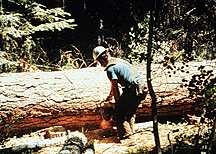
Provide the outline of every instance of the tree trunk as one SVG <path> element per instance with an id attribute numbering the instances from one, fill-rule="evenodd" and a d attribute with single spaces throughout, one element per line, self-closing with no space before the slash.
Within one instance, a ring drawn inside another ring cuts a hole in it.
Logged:
<path id="1" fill-rule="evenodd" d="M 4 73 L 0 74 L 0 126 L 1 132 L 6 134 L 11 132 L 20 133 L 25 133 L 25 132 L 57 125 L 60 125 L 74 130 L 83 128 L 86 129 L 91 129 L 100 125 L 101 119 L 100 108 L 108 102 L 104 102 L 110 91 L 110 84 L 105 72 L 100 68 L 95 68 L 90 68 L 78 69 L 65 71 L 47 72 L 38 72 L 32 73 L 28 72 L 20 73 Z M 184 89 L 180 88 L 182 78 L 187 76 L 188 80 L 192 74 L 196 73 L 195 65 L 197 68 L 202 64 L 198 63 L 190 63 L 191 74 L 177 73 L 170 78 L 166 74 L 167 71 L 160 67 L 160 65 L 152 65 L 152 71 L 154 78 L 153 83 L 158 99 L 158 104 L 157 108 L 159 117 L 170 117 L 179 116 L 189 112 L 193 109 L 193 100 L 187 98 L 187 93 Z M 148 96 L 140 105 L 137 114 L 137 121 L 147 121 L 151 119 L 151 105 L 150 97 Z M 143 69 L 143 76 L 147 75 Z M 143 68 L 146 66 L 138 66 L 137 67 Z"/>
<path id="2" fill-rule="evenodd" d="M 157 106 L 157 97 L 153 88 L 152 83 L 151 73 L 152 73 L 151 69 L 152 57 L 152 45 L 154 29 L 154 18 L 153 11 L 150 11 L 149 29 L 148 47 L 147 48 L 147 82 L 149 93 L 151 97 L 152 101 L 152 111 L 153 129 L 154 137 L 155 141 L 155 145 L 157 153 L 157 154 L 161 154 L 162 153 L 161 151 L 159 135 L 158 128 L 158 123 Z"/>

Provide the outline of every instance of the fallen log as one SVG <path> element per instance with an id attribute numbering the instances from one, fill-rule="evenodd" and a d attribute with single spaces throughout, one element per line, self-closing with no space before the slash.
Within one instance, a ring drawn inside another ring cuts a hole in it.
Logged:
<path id="1" fill-rule="evenodd" d="M 37 72 L 33 73 L 29 72 L 0 74 L 0 117 L 1 115 L 0 125 L 1 133 L 7 134 L 13 132 L 17 133 L 17 134 L 48 127 L 58 125 L 74 130 L 83 128 L 86 129 L 92 129 L 98 127 L 101 121 L 100 108 L 108 102 L 104 102 L 109 93 L 110 85 L 105 73 L 101 68 L 91 67 L 93 68 L 88 68 L 51 72 Z M 186 77 L 189 79 L 191 75 L 197 73 L 197 69 L 201 64 L 209 65 L 209 63 L 190 63 L 188 69 L 190 73 L 182 72 L 177 72 L 170 77 L 166 74 L 170 73 L 158 64 L 153 66 L 153 85 L 158 97 L 158 107 L 159 117 L 168 116 L 168 117 L 177 116 L 190 112 L 193 107 L 193 100 L 187 98 L 187 91 L 183 88 L 179 88 L 182 82 L 181 80 Z M 146 121 L 151 119 L 151 103 L 149 95 L 146 100 L 142 102 L 137 113 L 137 119 L 140 121 Z M 145 65 L 137 66 L 145 78 Z M 214 66 L 214 62 L 210 64 Z"/>
<path id="2" fill-rule="evenodd" d="M 7 154 L 28 153 L 32 153 L 33 151 L 37 151 L 43 148 L 49 147 L 52 146 L 56 146 L 60 147 L 58 151 L 59 154 L 72 153 L 81 154 L 85 154 L 87 150 L 89 154 L 94 154 L 94 145 L 90 142 L 88 140 L 85 134 L 78 131 L 76 131 L 70 132 L 69 130 L 65 130 L 62 126 L 53 126 L 55 127 L 51 127 L 44 129 L 40 130 L 29 135 L 24 135 L 23 137 L 17 138 L 16 137 L 10 138 L 5 142 L 3 146 L 1 144 L 0 149 L 0 153 L 3 154 Z"/>

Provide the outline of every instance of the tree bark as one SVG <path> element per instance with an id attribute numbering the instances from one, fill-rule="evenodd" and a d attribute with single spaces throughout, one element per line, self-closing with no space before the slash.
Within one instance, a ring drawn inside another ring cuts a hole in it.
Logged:
<path id="1" fill-rule="evenodd" d="M 110 90 L 110 83 L 106 76 L 105 72 L 100 68 L 95 68 L 91 68 L 77 69 L 73 70 L 52 72 L 38 72 L 32 73 L 28 72 L 20 73 L 4 73 L 0 74 L 0 125 L 1 133 L 8 134 L 12 132 L 17 133 L 24 133 L 30 131 L 57 125 L 63 126 L 72 130 L 83 129 L 92 129 L 99 126 L 101 121 L 100 109 L 109 102 L 104 101 L 108 95 Z M 158 65 L 153 65 L 152 72 L 154 76 L 153 84 L 158 98 L 158 104 L 157 108 L 159 117 L 168 117 L 179 116 L 189 112 L 193 109 L 193 100 L 187 97 L 187 91 L 179 87 L 182 79 L 180 76 L 186 77 L 186 73 L 176 73 L 174 77 L 168 78 L 164 69 Z M 146 100 L 141 103 L 137 112 L 137 121 L 147 121 L 151 119 L 151 105 L 150 97 L 147 96 Z M 196 63 L 191 63 L 190 66 L 191 73 L 188 77 L 195 73 L 196 67 L 198 68 L 201 65 Z M 147 74 L 142 69 L 144 77 Z M 138 66 L 137 67 L 143 68 L 146 66 Z"/>
<path id="2" fill-rule="evenodd" d="M 152 55 L 152 45 L 154 29 L 154 15 L 152 9 L 150 12 L 149 29 L 148 47 L 147 48 L 147 82 L 149 93 L 151 97 L 152 103 L 151 102 L 152 106 L 151 104 L 152 111 L 153 129 L 155 143 L 155 147 L 157 152 L 157 154 L 161 154 L 162 153 L 160 145 L 160 141 L 158 129 L 158 122 L 157 105 L 157 97 L 153 88 L 152 83 L 152 79 L 151 75 L 152 71 L 151 71 Z"/>

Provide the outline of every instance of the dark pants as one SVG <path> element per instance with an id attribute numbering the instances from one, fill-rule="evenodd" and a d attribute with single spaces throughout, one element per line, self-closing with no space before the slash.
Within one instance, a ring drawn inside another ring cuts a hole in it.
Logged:
<path id="1" fill-rule="evenodd" d="M 116 103 L 115 109 L 114 120 L 116 123 L 118 136 L 121 138 L 123 138 L 133 134 L 134 132 L 135 117 L 137 109 L 141 101 L 140 97 L 136 95 L 136 90 L 135 86 L 131 86 L 130 88 L 125 88 L 124 87 L 123 92 L 119 99 L 119 102 Z"/>

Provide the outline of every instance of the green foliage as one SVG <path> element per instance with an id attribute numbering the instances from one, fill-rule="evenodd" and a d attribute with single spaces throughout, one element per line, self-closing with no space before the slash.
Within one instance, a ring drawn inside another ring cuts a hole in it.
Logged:
<path id="1" fill-rule="evenodd" d="M 69 45 L 67 46 L 63 48 L 62 47 L 61 56 L 61 61 L 60 59 L 59 64 L 64 71 L 64 69 L 77 68 L 77 69 L 82 67 L 84 66 L 87 67 L 87 64 L 86 64 L 82 55 L 79 49 L 78 50 L 75 46 L 71 45 Z"/>
<path id="2" fill-rule="evenodd" d="M 205 70 L 205 66 L 201 66 L 197 69 L 201 72 L 199 74 L 193 75 L 191 80 L 189 81 L 188 86 L 186 83 L 186 85 L 188 88 L 190 96 L 196 98 L 198 103 L 208 110 L 214 109 L 216 106 L 216 77 L 213 72 L 213 70 Z"/>
<path id="3" fill-rule="evenodd" d="M 41 31 L 44 32 L 42 31 L 47 31 L 51 32 L 60 31 L 66 28 L 73 29 L 74 29 L 75 25 L 76 24 L 72 24 L 74 23 L 74 19 L 70 19 L 66 20 L 53 23 L 48 23 L 42 24 L 33 28 L 33 32 L 37 32 Z"/>
<path id="4" fill-rule="evenodd" d="M 50 23 L 62 21 L 67 20 L 65 19 L 70 18 L 71 14 L 67 12 L 66 12 L 61 8 L 46 9 L 46 7 L 40 4 L 34 3 L 29 7 L 29 9 L 30 11 L 28 15 L 31 17 L 31 20 L 34 20 L 38 22 L 35 24 L 46 23 Z"/>
<path id="5" fill-rule="evenodd" d="M 161 41 L 162 40 L 174 40 L 178 50 L 184 52 L 183 57 L 190 60 L 195 59 L 199 60 L 206 59 L 212 59 L 216 58 L 215 51 L 215 32 L 214 28 L 215 22 L 215 15 L 214 11 L 216 6 L 214 0 L 206 0 L 202 1 L 196 0 L 189 1 L 175 0 L 170 0 L 166 1 L 161 1 L 158 7 L 158 22 L 156 23 L 157 27 L 157 40 Z"/>
<path id="6" fill-rule="evenodd" d="M 14 13 L 14 14 L 5 15 L 1 15 L 0 18 L 0 23 L 2 28 L 6 27 L 6 28 L 10 26 L 13 27 L 19 27 L 21 23 L 20 18 L 22 15 L 18 13 Z"/>
<path id="7" fill-rule="evenodd" d="M 194 143 L 194 148 L 199 151 L 204 149 L 211 153 L 214 153 L 215 148 L 208 148 L 211 147 L 215 147 L 215 134 L 216 112 L 215 107 L 216 109 L 216 77 L 214 71 L 214 70 L 207 69 L 203 66 L 198 67 L 199 73 L 195 75 L 193 75 L 191 81 L 183 80 L 183 82 L 187 83 L 184 85 L 188 88 L 190 96 L 195 100 L 199 110 L 203 111 L 195 114 L 201 114 L 201 119 L 199 123 L 199 127 L 198 133 L 193 135 Z M 201 134 L 204 125 L 207 125 L 209 128 L 208 132 Z"/>
<path id="8" fill-rule="evenodd" d="M 131 30 L 129 33 L 130 39 L 131 41 L 129 45 L 131 51 L 127 56 L 128 59 L 133 63 L 138 63 L 143 60 L 146 60 L 147 47 L 148 43 L 148 33 L 149 29 L 148 25 L 149 17 L 150 16 L 146 15 L 143 21 L 139 23 L 135 26 L 131 28 Z M 153 56 L 153 63 L 162 63 L 166 62 L 166 57 L 169 57 L 170 60 L 178 61 L 183 60 L 183 56 L 184 50 L 179 50 L 178 47 L 178 42 L 174 40 L 170 39 L 164 39 L 166 40 L 160 39 L 153 39 L 153 44 L 152 48 Z M 182 29 L 176 29 L 178 30 L 172 29 L 171 28 L 169 33 L 168 31 L 168 35 L 178 35 L 184 30 Z M 160 35 L 160 31 L 154 32 L 156 36 Z M 142 54 L 146 55 L 145 56 L 144 59 L 140 59 Z"/>
<path id="9" fill-rule="evenodd" d="M 8 60 L 13 61 L 17 61 L 21 59 L 25 60 L 27 63 L 34 64 L 45 65 L 49 64 L 49 61 L 47 53 L 43 47 L 43 42 L 46 42 L 47 35 L 55 35 L 56 33 L 64 31 L 65 29 L 69 29 L 73 30 L 76 25 L 74 19 L 72 19 L 70 14 L 64 11 L 60 8 L 48 9 L 44 6 L 36 3 L 34 3 L 25 6 L 27 11 L 8 13 L 0 15 L 1 32 L 3 41 L 2 52 L 5 53 L 1 56 Z"/>
<path id="10" fill-rule="evenodd" d="M 23 5 L 28 4 L 29 4 L 35 0 L 16 0 L 16 3 L 15 0 L 10 0 L 13 1 L 15 3 Z"/>
<path id="11" fill-rule="evenodd" d="M 141 148 L 133 150 L 134 149 L 132 149 L 128 151 L 128 154 L 151 154 L 151 152 L 149 151 L 144 147 Z"/>
<path id="12" fill-rule="evenodd" d="M 147 15 L 143 22 L 138 23 L 136 26 L 132 27 L 130 32 L 129 33 L 130 38 L 131 42 L 129 45 L 130 49 L 131 47 L 131 51 L 127 56 L 127 58 L 133 63 L 139 63 L 141 60 L 141 54 L 145 54 L 147 53 L 147 49 L 148 33 L 148 22 L 149 18 Z"/>

